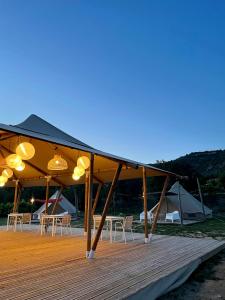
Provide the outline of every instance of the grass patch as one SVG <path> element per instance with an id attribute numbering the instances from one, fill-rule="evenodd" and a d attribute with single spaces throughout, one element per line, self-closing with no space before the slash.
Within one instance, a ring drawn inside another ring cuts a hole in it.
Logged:
<path id="1" fill-rule="evenodd" d="M 7 225 L 7 218 L 0 218 L 0 226 Z"/>
<path id="2" fill-rule="evenodd" d="M 157 234 L 168 235 L 173 235 L 191 237 L 211 237 L 217 239 L 225 239 L 225 218 L 223 217 L 218 218 L 214 217 L 203 222 L 182 226 L 178 224 L 159 224 L 158 223 L 156 232 Z"/>

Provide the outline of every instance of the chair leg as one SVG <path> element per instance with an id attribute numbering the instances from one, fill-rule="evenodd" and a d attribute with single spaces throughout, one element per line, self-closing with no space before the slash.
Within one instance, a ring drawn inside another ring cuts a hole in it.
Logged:
<path id="1" fill-rule="evenodd" d="M 62 224 L 61 226 L 61 237 L 62 235 Z"/>
<path id="2" fill-rule="evenodd" d="M 125 229 L 123 227 L 123 231 L 124 241 L 126 245 L 126 236 Z"/>
<path id="3" fill-rule="evenodd" d="M 131 232 L 133 241 L 134 241 L 134 237 L 133 230 L 131 227 Z"/>
<path id="4" fill-rule="evenodd" d="M 115 223 L 114 237 L 114 242 L 116 239 L 116 237 L 117 227 Z"/>

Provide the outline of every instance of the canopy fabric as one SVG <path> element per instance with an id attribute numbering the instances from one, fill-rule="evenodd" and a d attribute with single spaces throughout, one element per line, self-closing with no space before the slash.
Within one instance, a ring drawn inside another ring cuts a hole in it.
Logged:
<path id="1" fill-rule="evenodd" d="M 84 183 L 85 176 L 82 176 L 79 181 L 72 180 L 72 174 L 77 162 L 78 157 L 84 155 L 89 156 L 92 152 L 94 155 L 94 174 L 95 182 L 99 181 L 106 182 L 111 182 L 118 164 L 122 162 L 123 166 L 120 176 L 120 180 L 127 179 L 142 178 L 142 167 L 144 166 L 146 169 L 147 176 L 177 176 L 176 174 L 169 172 L 144 164 L 100 151 L 67 134 L 36 115 L 32 115 L 23 122 L 17 125 L 8 125 L 0 124 L 0 166 L 3 170 L 5 166 L 5 157 L 12 153 L 15 153 L 16 146 L 21 142 L 28 141 L 34 145 L 36 152 L 33 158 L 29 161 L 25 161 L 26 166 L 23 172 L 13 170 L 15 175 L 13 179 L 8 181 L 7 186 L 15 186 L 13 180 L 18 179 L 23 187 L 36 186 L 46 186 L 46 176 L 51 175 L 50 185 L 57 186 L 65 186 Z M 56 153 L 61 155 L 68 163 L 68 169 L 64 171 L 48 171 L 47 166 L 48 162 Z"/>

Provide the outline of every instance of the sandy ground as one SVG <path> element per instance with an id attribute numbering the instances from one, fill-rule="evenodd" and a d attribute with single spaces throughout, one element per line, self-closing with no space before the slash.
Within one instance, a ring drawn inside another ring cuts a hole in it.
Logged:
<path id="1" fill-rule="evenodd" d="M 218 254 L 209 260 L 202 264 L 182 286 L 175 290 L 157 299 L 161 300 L 210 300 L 221 299 L 225 300 L 225 251 L 223 251 Z"/>

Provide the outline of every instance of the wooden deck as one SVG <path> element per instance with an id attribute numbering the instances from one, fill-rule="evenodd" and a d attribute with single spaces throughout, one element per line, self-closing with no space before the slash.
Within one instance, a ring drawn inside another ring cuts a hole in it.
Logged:
<path id="1" fill-rule="evenodd" d="M 1 276 L 0 285 L 0 299 L 16 299 L 20 300 L 35 299 L 55 300 L 61 299 L 65 300 L 78 299 L 121 299 L 125 298 L 140 299 L 154 299 L 164 292 L 182 282 L 181 277 L 187 277 L 200 263 L 225 247 L 225 243 L 209 239 L 199 239 L 165 236 L 155 236 L 150 244 L 143 244 L 143 235 L 136 235 L 136 240 L 127 244 L 121 243 L 115 243 L 111 244 L 107 241 L 100 242 L 96 254 L 96 258 L 92 260 L 85 259 L 85 240 L 80 236 L 58 236 L 54 237 L 48 236 L 41 237 L 37 232 L 12 232 L 0 231 L 0 272 Z"/>

